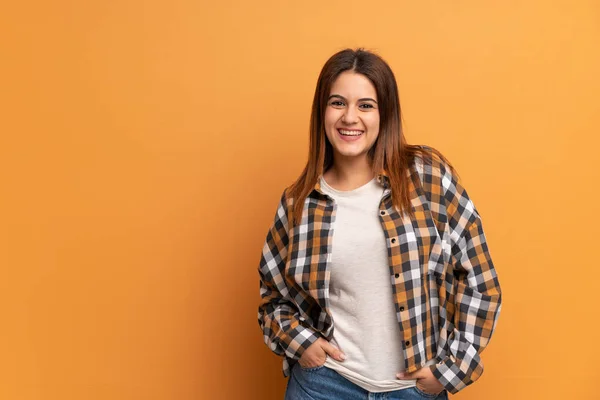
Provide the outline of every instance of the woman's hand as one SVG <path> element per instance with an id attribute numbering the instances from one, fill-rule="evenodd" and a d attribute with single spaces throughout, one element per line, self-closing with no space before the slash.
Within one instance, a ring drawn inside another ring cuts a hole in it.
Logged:
<path id="1" fill-rule="evenodd" d="M 408 380 L 417 379 L 416 385 L 418 389 L 428 394 L 432 394 L 433 395 L 441 393 L 444 389 L 444 387 L 437 379 L 429 368 L 421 368 L 421 369 L 412 373 L 400 373 L 396 375 L 400 379 L 404 379 Z"/>
<path id="2" fill-rule="evenodd" d="M 302 368 L 312 368 L 320 366 L 324 364 L 326 360 L 326 356 L 328 355 L 338 361 L 345 361 L 345 354 L 332 345 L 326 340 L 322 338 L 319 338 L 305 350 L 298 362 Z"/>

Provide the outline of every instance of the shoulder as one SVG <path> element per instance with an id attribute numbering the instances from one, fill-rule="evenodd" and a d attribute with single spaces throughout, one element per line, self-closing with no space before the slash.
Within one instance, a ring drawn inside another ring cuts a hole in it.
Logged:
<path id="1" fill-rule="evenodd" d="M 280 210 L 283 210 L 287 212 L 293 205 L 293 199 L 290 194 L 291 186 L 289 186 L 284 188 L 280 196 L 279 202 L 278 206 Z"/>
<path id="2" fill-rule="evenodd" d="M 409 168 L 417 173 L 421 181 L 424 186 L 443 186 L 443 179 L 453 180 L 453 170 L 447 158 L 438 150 L 433 147 L 426 145 L 416 145 L 412 147 L 409 162 Z"/>

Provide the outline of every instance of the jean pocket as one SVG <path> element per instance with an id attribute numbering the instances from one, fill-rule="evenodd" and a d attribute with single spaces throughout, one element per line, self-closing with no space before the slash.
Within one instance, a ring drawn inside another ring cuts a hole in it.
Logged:
<path id="1" fill-rule="evenodd" d="M 438 398 L 438 396 L 442 395 L 443 392 L 436 394 L 432 394 L 424 392 L 415 385 L 414 387 L 413 387 L 416 392 L 422 397 L 430 399 L 434 399 Z"/>
<path id="2" fill-rule="evenodd" d="M 324 364 L 319 366 L 306 368 L 302 367 L 299 363 L 298 365 L 299 367 L 302 371 L 307 372 L 315 372 L 320 370 L 324 368 L 325 368 L 325 366 Z"/>

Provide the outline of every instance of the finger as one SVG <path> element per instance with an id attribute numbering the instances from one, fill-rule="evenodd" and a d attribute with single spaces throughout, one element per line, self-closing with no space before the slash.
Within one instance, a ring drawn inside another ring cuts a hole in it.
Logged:
<path id="1" fill-rule="evenodd" d="M 409 380 L 412 379 L 416 379 L 411 376 L 414 374 L 412 374 L 401 372 L 402 373 L 397 373 L 396 377 L 399 379 Z"/>
<path id="2" fill-rule="evenodd" d="M 328 342 L 326 340 L 322 345 L 323 350 L 330 356 L 339 361 L 344 361 L 346 357 L 345 354 L 335 347 Z"/>

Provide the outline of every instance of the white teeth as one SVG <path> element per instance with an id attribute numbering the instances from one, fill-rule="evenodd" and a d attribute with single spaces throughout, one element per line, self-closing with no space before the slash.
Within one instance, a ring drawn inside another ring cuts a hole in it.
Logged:
<path id="1" fill-rule="evenodd" d="M 364 132 L 360 131 L 353 131 L 343 130 L 339 129 L 338 131 L 343 135 L 348 136 L 359 136 Z"/>

